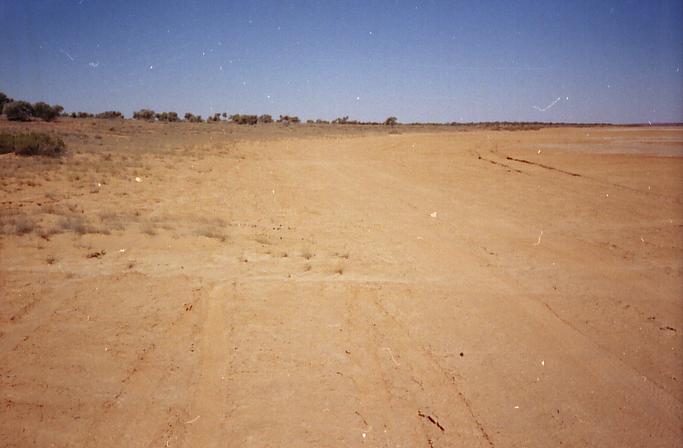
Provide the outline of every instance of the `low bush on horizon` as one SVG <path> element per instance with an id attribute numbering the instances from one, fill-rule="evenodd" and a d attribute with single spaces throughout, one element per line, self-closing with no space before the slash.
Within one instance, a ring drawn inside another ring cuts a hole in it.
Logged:
<path id="1" fill-rule="evenodd" d="M 234 114 L 229 117 L 232 122 L 242 125 L 246 124 L 250 125 L 254 125 L 258 123 L 258 119 L 257 115 Z"/>
<path id="2" fill-rule="evenodd" d="M 94 114 L 86 112 L 73 112 L 70 114 L 71 118 L 94 118 L 95 116 Z"/>
<path id="3" fill-rule="evenodd" d="M 133 118 L 136 119 L 141 120 L 154 121 L 156 115 L 154 110 L 148 109 L 142 109 L 133 113 Z"/>
<path id="4" fill-rule="evenodd" d="M 106 112 L 102 112 L 95 115 L 95 118 L 102 119 L 123 119 L 124 117 L 122 113 L 118 111 L 104 111 Z"/>
<path id="5" fill-rule="evenodd" d="M 156 112 L 155 117 L 158 121 L 171 122 L 175 122 L 179 121 L 178 113 L 174 112 L 160 112 L 162 113 L 157 113 Z"/>
<path id="6" fill-rule="evenodd" d="M 300 123 L 301 121 L 299 117 L 298 116 L 280 115 L 278 120 L 276 121 L 279 123 L 287 125 L 291 123 Z"/>
<path id="7" fill-rule="evenodd" d="M 66 150 L 65 144 L 61 138 L 52 136 L 44 133 L 22 133 L 14 134 L 3 132 L 0 135 L 0 154 L 5 154 L 13 152 L 18 155 L 25 156 L 35 156 L 58 157 L 64 154 Z"/>
<path id="8" fill-rule="evenodd" d="M 187 112 L 184 116 L 185 120 L 189 122 L 198 123 L 204 122 L 201 116 L 202 115 L 195 115 L 189 112 Z"/>
<path id="9" fill-rule="evenodd" d="M 32 104 L 26 101 L 14 100 L 2 92 L 0 92 L 0 112 L 6 115 L 8 120 L 13 121 L 31 121 L 32 118 L 37 118 L 46 121 L 52 121 L 58 117 L 64 110 L 62 106 L 58 105 L 52 106 L 42 101 Z"/>

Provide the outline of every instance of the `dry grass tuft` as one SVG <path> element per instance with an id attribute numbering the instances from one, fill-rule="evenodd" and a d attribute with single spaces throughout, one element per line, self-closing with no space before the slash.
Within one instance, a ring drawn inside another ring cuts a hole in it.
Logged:
<path id="1" fill-rule="evenodd" d="M 64 216 L 58 221 L 55 233 L 61 233 L 72 232 L 79 235 L 98 233 L 107 234 L 111 233 L 106 229 L 99 229 L 90 224 L 82 215 L 73 215 L 69 216 Z"/>
<path id="2" fill-rule="evenodd" d="M 222 229 L 214 226 L 204 226 L 199 228 L 195 230 L 195 235 L 218 240 L 222 242 L 226 242 L 228 235 L 224 233 Z"/>

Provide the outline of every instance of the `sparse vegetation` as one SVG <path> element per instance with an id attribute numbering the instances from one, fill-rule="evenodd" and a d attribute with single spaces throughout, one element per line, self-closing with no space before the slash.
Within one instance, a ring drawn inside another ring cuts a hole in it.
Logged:
<path id="1" fill-rule="evenodd" d="M 394 116 L 390 116 L 385 120 L 384 125 L 393 126 L 395 126 L 397 123 L 397 118 Z"/>
<path id="2" fill-rule="evenodd" d="M 268 124 L 273 122 L 273 119 L 271 115 L 267 114 L 263 114 L 258 117 L 258 123 Z"/>
<path id="3" fill-rule="evenodd" d="M 58 157 L 64 154 L 66 148 L 62 139 L 43 133 L 28 133 L 12 134 L 4 132 L 0 134 L 0 154 L 13 152 L 18 155 L 27 156 L 39 156 Z"/>

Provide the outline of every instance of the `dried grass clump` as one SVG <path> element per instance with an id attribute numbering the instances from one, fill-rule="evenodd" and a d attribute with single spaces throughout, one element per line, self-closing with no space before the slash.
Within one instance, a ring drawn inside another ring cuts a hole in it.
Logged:
<path id="1" fill-rule="evenodd" d="M 93 226 L 83 217 L 79 215 L 64 216 L 58 221 L 56 231 L 55 233 L 61 233 L 72 232 L 81 235 L 92 233 L 98 233 L 109 234 L 108 229 L 99 229 Z"/>
<path id="2" fill-rule="evenodd" d="M 66 150 L 66 146 L 61 138 L 42 133 L 25 133 L 13 134 L 4 132 L 0 134 L 0 154 L 4 154 L 13 152 L 18 155 L 25 156 L 35 156 L 58 157 L 63 155 Z"/>
<path id="3" fill-rule="evenodd" d="M 15 215 L 8 215 L 0 216 L 0 234 L 7 235 L 14 235 L 23 236 L 40 230 L 38 223 L 33 219 L 25 215 L 17 214 Z"/>

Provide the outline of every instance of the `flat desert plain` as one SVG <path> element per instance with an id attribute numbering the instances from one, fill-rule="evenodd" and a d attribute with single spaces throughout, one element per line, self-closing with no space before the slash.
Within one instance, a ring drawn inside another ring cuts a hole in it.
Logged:
<path id="1" fill-rule="evenodd" d="M 548 128 L 522 131 L 468 130 L 431 127 L 255 126 L 64 119 L 57 123 L 0 124 L 2 130 L 34 129 L 61 135 L 71 150 L 60 160 L 0 155 L 0 446 L 7 447 L 306 447 L 570 447 L 683 446 L 683 128 L 671 127 Z"/>

